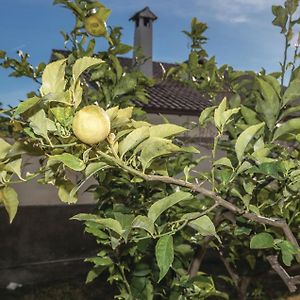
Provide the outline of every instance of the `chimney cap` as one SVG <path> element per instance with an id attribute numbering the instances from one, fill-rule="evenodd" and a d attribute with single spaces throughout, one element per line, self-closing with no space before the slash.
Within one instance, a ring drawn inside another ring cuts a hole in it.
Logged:
<path id="1" fill-rule="evenodd" d="M 129 20 L 131 21 L 135 21 L 140 18 L 145 18 L 153 20 L 153 21 L 157 19 L 157 16 L 152 12 L 148 6 L 143 9 L 135 13 Z"/>

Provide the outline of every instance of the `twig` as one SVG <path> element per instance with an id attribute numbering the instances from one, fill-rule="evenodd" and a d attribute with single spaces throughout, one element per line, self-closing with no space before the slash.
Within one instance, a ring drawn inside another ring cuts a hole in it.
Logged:
<path id="1" fill-rule="evenodd" d="M 251 281 L 251 278 L 246 276 L 239 276 L 237 271 L 232 267 L 228 261 L 224 256 L 222 251 L 220 251 L 219 254 L 219 256 L 225 267 L 228 273 L 232 279 L 236 288 L 238 295 L 240 300 L 245 300 L 247 297 L 247 292 L 249 285 Z"/>
<path id="2" fill-rule="evenodd" d="M 273 269 L 281 278 L 287 286 L 290 292 L 295 292 L 297 289 L 297 285 L 300 285 L 300 278 L 299 274 L 298 276 L 291 277 L 286 271 L 280 264 L 278 261 L 278 256 L 276 255 L 269 255 L 271 256 L 267 256 L 267 259 Z"/>
<path id="3" fill-rule="evenodd" d="M 232 267 L 224 256 L 222 251 L 219 251 L 219 256 L 225 267 L 228 273 L 232 279 L 236 288 L 238 289 L 240 280 L 240 278 L 237 272 Z"/>

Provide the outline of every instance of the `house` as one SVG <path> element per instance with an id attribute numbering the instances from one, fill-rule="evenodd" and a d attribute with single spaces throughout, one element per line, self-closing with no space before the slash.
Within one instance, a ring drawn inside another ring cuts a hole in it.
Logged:
<path id="1" fill-rule="evenodd" d="M 72 206 L 63 205 L 58 199 L 56 187 L 46 186 L 33 182 L 29 184 L 25 183 L 15 186 L 21 200 L 20 208 L 13 225 L 3 224 L 0 228 L 0 233 L 2 240 L 0 251 L 0 257 L 7 258 L 0 261 L 0 286 L 6 286 L 10 281 L 24 283 L 63 278 L 71 274 L 76 275 L 74 269 L 80 274 L 84 274 L 88 267 L 82 264 L 82 258 L 90 254 L 95 248 L 95 241 L 83 234 L 81 225 L 77 222 L 69 222 L 69 218 L 79 212 L 92 210 L 95 203 L 90 194 L 80 198 L 78 205 Z M 152 61 L 152 47 L 153 41 L 152 30 L 157 16 L 147 7 L 133 15 L 130 19 L 135 24 L 134 45 L 142 48 L 147 59 L 145 63 L 140 66 L 142 72 L 146 75 L 156 79 L 157 83 L 152 87 L 148 88 L 149 104 L 138 103 L 148 114 L 151 123 L 162 123 L 161 113 L 172 123 L 179 124 L 190 122 L 198 123 L 199 113 L 210 104 L 203 94 L 189 86 L 174 80 L 163 80 L 163 72 L 176 64 Z M 212 129 L 201 129 L 196 128 L 189 133 L 189 138 L 198 145 L 213 135 Z M 133 64 L 134 58 L 119 57 L 122 66 L 130 68 Z M 5 219 L 4 209 L 0 209 L 0 218 Z M 28 163 L 32 162 L 32 158 L 28 158 Z M 207 152 L 204 146 L 202 152 Z"/>

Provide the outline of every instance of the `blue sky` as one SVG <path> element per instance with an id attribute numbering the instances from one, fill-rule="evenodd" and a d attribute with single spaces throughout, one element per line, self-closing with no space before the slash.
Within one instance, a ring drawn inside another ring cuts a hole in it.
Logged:
<path id="1" fill-rule="evenodd" d="M 279 67 L 278 63 L 282 60 L 283 42 L 278 28 L 272 26 L 271 22 L 273 18 L 271 11 L 271 4 L 282 4 L 284 0 L 146 0 L 103 0 L 102 3 L 113 10 L 112 14 L 109 20 L 109 25 L 123 26 L 123 41 L 132 45 L 134 25 L 127 20 L 137 11 L 148 5 L 158 18 L 154 26 L 154 59 L 169 62 L 180 62 L 186 59 L 188 52 L 188 41 L 180 30 L 188 29 L 191 18 L 195 17 L 207 23 L 209 27 L 207 34 L 209 39 L 206 48 L 210 56 L 215 54 L 219 65 L 228 64 L 237 69 L 245 70 L 250 69 L 259 71 L 262 66 L 269 72 L 277 71 Z M 72 28 L 74 21 L 73 16 L 60 6 L 52 6 L 52 0 L 1 0 L 0 37 L 1 35 L 0 49 L 5 50 L 11 56 L 16 56 L 16 51 L 20 49 L 30 54 L 30 60 L 34 65 L 42 61 L 48 62 L 52 48 L 63 48 L 63 39 L 59 32 L 61 29 L 67 32 Z M 8 77 L 9 72 L 0 68 L 0 101 L 6 105 L 16 105 L 18 101 L 26 98 L 26 93 L 37 88 L 30 79 L 18 79 Z"/>

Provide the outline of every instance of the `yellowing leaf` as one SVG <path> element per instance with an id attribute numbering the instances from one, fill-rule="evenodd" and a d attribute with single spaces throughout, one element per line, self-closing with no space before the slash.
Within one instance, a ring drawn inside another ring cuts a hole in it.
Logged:
<path id="1" fill-rule="evenodd" d="M 51 63 L 46 66 L 43 73 L 42 78 L 42 85 L 40 89 L 42 96 L 44 96 L 50 93 L 60 93 L 64 91 L 66 82 L 64 78 L 65 74 L 66 59 L 62 59 Z"/>
<path id="2" fill-rule="evenodd" d="M 5 139 L 0 138 L 0 159 L 1 159 L 5 158 L 12 146 L 4 140 Z"/>
<path id="3" fill-rule="evenodd" d="M 10 223 L 12 223 L 13 220 L 17 212 L 18 204 L 19 206 L 18 196 L 14 189 L 10 187 L 5 187 L 1 189 L 0 190 L 0 204 L 1 202 L 4 206 L 9 216 Z"/>

